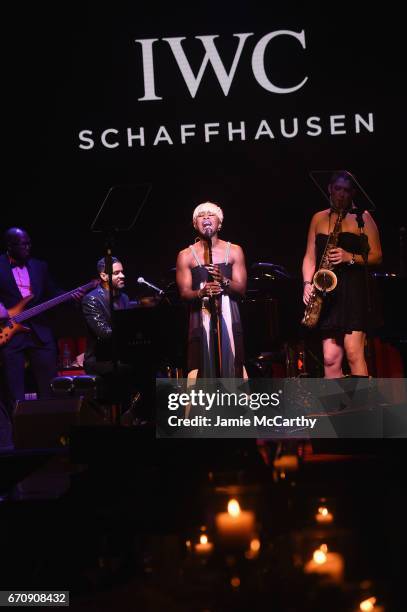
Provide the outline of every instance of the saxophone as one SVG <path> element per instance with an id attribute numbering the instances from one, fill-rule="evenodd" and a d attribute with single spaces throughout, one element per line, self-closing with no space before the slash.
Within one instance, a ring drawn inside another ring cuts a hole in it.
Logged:
<path id="1" fill-rule="evenodd" d="M 323 299 L 326 293 L 333 291 L 337 285 L 337 275 L 332 271 L 333 264 L 329 262 L 329 251 L 337 246 L 339 234 L 341 230 L 341 223 L 345 215 L 344 211 L 340 211 L 332 232 L 329 234 L 319 267 L 315 273 L 312 281 L 313 287 L 308 304 L 306 306 L 304 316 L 301 322 L 306 327 L 311 328 L 315 327 L 319 319 L 322 307 Z"/>

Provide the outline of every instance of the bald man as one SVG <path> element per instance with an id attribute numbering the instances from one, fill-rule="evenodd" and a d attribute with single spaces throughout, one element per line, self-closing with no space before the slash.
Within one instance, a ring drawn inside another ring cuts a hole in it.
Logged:
<path id="1" fill-rule="evenodd" d="M 17 333 L 0 350 L 0 360 L 3 364 L 4 377 L 8 394 L 7 403 L 10 410 L 17 400 L 23 400 L 25 395 L 24 383 L 25 361 L 29 361 L 37 383 L 39 397 L 45 397 L 50 396 L 50 380 L 57 374 L 57 358 L 56 345 L 50 328 L 44 315 L 40 315 L 25 322 L 30 329 L 30 333 Z M 59 295 L 61 291 L 56 288 L 49 275 L 47 263 L 30 257 L 31 247 L 31 241 L 27 232 L 23 229 L 15 227 L 7 230 L 5 235 L 6 253 L 0 255 L 0 319 L 7 317 L 7 309 L 11 308 L 29 294 L 34 296 L 27 307 L 31 307 Z"/>
<path id="2" fill-rule="evenodd" d="M 197 240 L 178 254 L 176 272 L 177 285 L 182 298 L 190 303 L 190 313 L 188 347 L 188 369 L 190 373 L 196 371 L 199 377 L 211 378 L 215 376 L 215 367 L 213 339 L 211 335 L 211 316 L 208 299 L 218 295 L 219 313 L 221 328 L 222 352 L 221 377 L 243 377 L 243 337 L 237 300 L 245 294 L 247 278 L 244 255 L 240 246 L 220 239 L 218 235 L 223 223 L 224 216 L 221 207 L 211 202 L 204 202 L 196 207 L 193 213 L 193 225 L 198 235 Z M 213 265 L 209 265 L 208 256 L 208 243 L 211 244 Z"/>

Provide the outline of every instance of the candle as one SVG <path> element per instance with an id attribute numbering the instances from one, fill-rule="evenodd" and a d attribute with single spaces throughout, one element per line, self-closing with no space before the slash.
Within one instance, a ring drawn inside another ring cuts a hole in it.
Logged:
<path id="1" fill-rule="evenodd" d="M 257 558 L 259 554 L 261 546 L 261 541 L 257 538 L 253 538 L 250 542 L 250 544 L 249 549 L 245 552 L 245 556 L 246 558 L 251 560 Z"/>
<path id="2" fill-rule="evenodd" d="M 241 584 L 240 578 L 237 576 L 233 576 L 230 581 L 230 583 L 233 588 L 238 589 L 240 586 L 240 582 Z"/>
<path id="3" fill-rule="evenodd" d="M 253 512 L 249 511 L 242 511 L 237 500 L 233 499 L 228 502 L 228 511 L 216 514 L 215 521 L 220 539 L 229 545 L 236 546 L 245 546 L 251 541 L 255 528 L 255 516 Z"/>
<path id="4" fill-rule="evenodd" d="M 364 600 L 360 603 L 359 608 L 362 612 L 372 612 L 375 608 L 376 598 L 374 597 L 369 597 L 368 599 Z"/>
<path id="5" fill-rule="evenodd" d="M 200 537 L 200 542 L 196 544 L 195 545 L 195 550 L 196 554 L 203 556 L 208 555 L 213 551 L 213 545 L 212 543 L 208 541 L 208 537 L 204 534 L 203 533 Z"/>
<path id="6" fill-rule="evenodd" d="M 298 470 L 298 465 L 299 463 L 297 455 L 282 455 L 274 460 L 273 464 L 276 469 L 283 471 L 294 471 Z"/>
<path id="7" fill-rule="evenodd" d="M 341 582 L 343 578 L 344 568 L 344 561 L 342 555 L 336 553 L 328 552 L 328 547 L 324 543 L 320 548 L 314 551 L 312 559 L 305 564 L 304 569 L 304 573 L 316 573 L 324 576 L 334 582 Z"/>
<path id="8" fill-rule="evenodd" d="M 369 597 L 361 602 L 359 605 L 358 611 L 356 612 L 384 612 L 384 608 L 382 606 L 378 606 L 376 605 L 376 601 L 377 601 L 375 597 Z"/>
<path id="9" fill-rule="evenodd" d="M 333 514 L 329 512 L 328 508 L 324 506 L 320 506 L 322 507 L 319 507 L 316 515 L 315 516 L 316 521 L 319 523 L 325 523 L 325 524 L 333 522 Z"/>

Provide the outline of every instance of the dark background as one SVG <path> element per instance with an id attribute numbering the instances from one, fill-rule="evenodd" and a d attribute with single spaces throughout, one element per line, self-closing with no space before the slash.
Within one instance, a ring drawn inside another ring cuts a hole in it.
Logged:
<path id="1" fill-rule="evenodd" d="M 314 212 L 326 206 L 323 198 L 309 178 L 309 171 L 345 168 L 354 173 L 376 205 L 375 217 L 382 237 L 385 271 L 399 270 L 399 227 L 405 223 L 403 188 L 402 42 L 397 30 L 400 15 L 364 4 L 341 3 L 323 8 L 317 3 L 308 4 L 239 2 L 209 2 L 186 5 L 140 1 L 111 3 L 87 2 L 17 5 L 3 24 L 7 53 L 4 83 L 9 106 L 3 117 L 4 134 L 8 127 L 10 136 L 3 139 L 3 198 L 2 229 L 15 225 L 26 227 L 33 238 L 33 254 L 48 261 L 58 284 L 68 289 L 88 280 L 103 249 L 103 238 L 90 232 L 90 224 L 111 185 L 151 182 L 153 188 L 134 231 L 120 238 L 114 251 L 125 261 L 130 295 L 135 292 L 139 274 L 157 283 L 169 282 L 178 251 L 193 241 L 191 214 L 195 205 L 207 199 L 217 201 L 225 211 L 223 237 L 243 245 L 249 265 L 258 259 L 284 265 L 291 274 L 299 276 L 309 220 Z M 140 46 L 134 39 L 185 36 L 184 48 L 196 74 L 203 57 L 203 45 L 194 36 L 219 33 L 216 43 L 227 71 L 238 43 L 233 33 L 254 32 L 247 40 L 228 97 L 224 95 L 209 65 L 196 96 L 192 100 L 167 43 L 155 43 L 156 90 L 162 101 L 138 102 L 144 92 Z M 265 66 L 273 81 L 286 87 L 299 82 L 308 74 L 308 82 L 297 92 L 280 96 L 262 89 L 251 72 L 251 54 L 260 37 L 278 29 L 305 30 L 306 50 L 298 42 L 281 39 L 270 44 Z M 107 149 L 98 144 L 90 151 L 79 149 L 78 131 L 88 128 L 99 134 L 105 128 L 135 129 L 145 126 L 147 145 Z M 225 132 L 206 145 L 201 134 L 180 145 L 179 124 L 197 123 L 197 135 L 205 122 L 220 122 L 224 132 L 228 121 L 246 121 L 247 141 L 228 142 Z M 299 117 L 299 135 L 289 140 L 278 134 L 279 119 Z M 355 134 L 353 119 L 355 112 L 364 116 L 374 113 L 374 132 Z M 328 129 L 329 115 L 345 114 L 348 134 L 332 136 Z M 312 115 L 322 117 L 322 136 L 306 136 L 305 120 Z M 173 147 L 165 143 L 151 146 L 159 125 L 165 125 L 174 139 Z M 266 118 L 276 138 L 253 141 L 260 120 Z"/>

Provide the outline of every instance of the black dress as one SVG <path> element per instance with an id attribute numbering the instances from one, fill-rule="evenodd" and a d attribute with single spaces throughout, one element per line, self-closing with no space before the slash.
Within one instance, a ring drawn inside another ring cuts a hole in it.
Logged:
<path id="1" fill-rule="evenodd" d="M 197 299 L 190 303 L 190 312 L 188 342 L 188 371 L 198 369 L 200 377 L 209 378 L 215 376 L 213 357 L 213 338 L 211 338 L 211 348 L 208 347 L 202 316 L 202 301 Z M 241 378 L 243 374 L 243 337 L 238 304 L 234 295 L 229 295 L 229 303 L 234 349 L 234 356 L 229 336 L 223 313 L 221 314 L 222 354 L 223 361 L 221 375 L 226 378 L 231 377 Z M 204 265 L 198 265 L 192 268 L 192 286 L 193 290 L 200 289 L 201 283 L 209 281 L 209 273 Z M 232 275 L 232 265 L 228 263 L 219 263 L 219 269 L 224 277 L 231 279 Z"/>
<path id="2" fill-rule="evenodd" d="M 344 263 L 334 267 L 333 271 L 337 276 L 338 282 L 336 288 L 324 296 L 322 309 L 319 322 L 319 328 L 325 338 L 340 334 L 350 333 L 354 331 L 366 331 L 377 324 L 377 314 L 373 315 L 371 306 L 373 302 L 372 296 L 367 300 L 371 290 L 368 273 L 364 265 L 356 264 L 351 265 Z M 338 242 L 337 246 L 355 255 L 362 255 L 363 250 L 368 238 L 363 234 L 356 234 L 349 232 L 341 232 L 338 237 Z M 317 263 L 318 267 L 326 245 L 328 236 L 319 232 L 316 236 Z"/>

